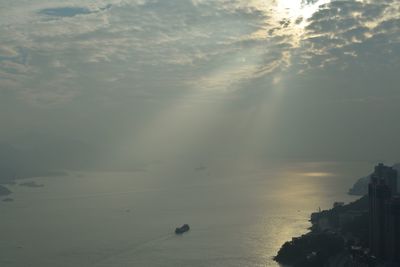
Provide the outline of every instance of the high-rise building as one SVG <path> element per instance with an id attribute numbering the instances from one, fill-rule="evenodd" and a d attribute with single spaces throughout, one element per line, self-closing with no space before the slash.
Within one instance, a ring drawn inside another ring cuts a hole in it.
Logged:
<path id="1" fill-rule="evenodd" d="M 394 239 L 393 236 L 396 235 L 395 231 L 400 231 L 400 198 L 396 197 L 397 191 L 397 171 L 391 167 L 386 166 L 381 163 L 375 166 L 375 171 L 371 176 L 371 180 L 368 187 L 369 205 L 369 240 L 371 252 L 379 259 L 385 260 L 396 261 L 399 256 L 394 255 L 400 252 L 400 239 Z"/>
<path id="2" fill-rule="evenodd" d="M 386 166 L 382 163 L 379 163 L 375 168 L 373 175 L 379 179 L 383 179 L 386 185 L 390 188 L 392 196 L 396 194 L 397 194 L 397 174 L 398 176 L 396 169 L 392 168 L 393 167 Z"/>
<path id="3" fill-rule="evenodd" d="M 393 231 L 397 231 L 398 226 L 397 215 L 397 202 L 391 198 L 397 194 L 397 171 L 390 167 L 386 166 L 381 163 L 375 167 L 375 171 L 371 176 L 371 180 L 369 186 L 369 240 L 371 253 L 375 255 L 378 259 L 385 260 L 393 258 L 392 245 L 397 243 L 397 241 L 392 240 Z M 400 198 L 399 200 L 399 208 L 400 206 Z"/>
<path id="4" fill-rule="evenodd" d="M 400 197 L 396 195 L 389 203 L 387 207 L 386 226 L 387 235 L 386 256 L 387 261 L 394 266 L 400 266 Z"/>
<path id="5" fill-rule="evenodd" d="M 385 184 L 384 180 L 377 177 L 372 177 L 371 182 L 369 185 L 369 217 L 370 221 L 369 226 L 369 239 L 371 252 L 378 258 L 383 259 L 386 254 L 385 250 L 386 244 L 385 234 L 386 218 L 386 208 L 391 196 L 391 191 L 389 187 Z"/>

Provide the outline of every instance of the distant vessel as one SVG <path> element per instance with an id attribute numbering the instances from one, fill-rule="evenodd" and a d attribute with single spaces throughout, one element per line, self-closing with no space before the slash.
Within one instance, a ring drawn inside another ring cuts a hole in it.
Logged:
<path id="1" fill-rule="evenodd" d="M 175 229 L 175 233 L 178 234 L 182 234 L 188 231 L 189 231 L 190 228 L 188 224 L 186 224 L 182 225 L 182 226 Z"/>

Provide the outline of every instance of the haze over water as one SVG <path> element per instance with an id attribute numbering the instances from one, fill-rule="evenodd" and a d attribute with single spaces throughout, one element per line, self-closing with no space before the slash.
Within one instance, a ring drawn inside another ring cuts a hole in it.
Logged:
<path id="1" fill-rule="evenodd" d="M 356 179 L 369 173 L 377 162 L 391 164 L 399 161 L 400 111 L 400 2 L 390 0 L 71 0 L 0 0 L 0 183 L 13 192 L 7 202 L 0 201 L 0 266 L 23 267 L 72 266 L 275 266 L 271 258 L 285 241 L 306 231 L 310 213 L 318 209 L 331 207 L 333 201 L 351 201 L 346 192 Z M 174 236 L 173 229 L 185 223 L 191 224 L 191 231 L 181 236 Z M 44 187 L 22 187 L 24 179 L 34 180 Z"/>
<path id="2" fill-rule="evenodd" d="M 320 208 L 330 208 L 334 201 L 350 201 L 356 199 L 345 194 L 353 181 L 370 169 L 370 162 L 341 163 L 327 162 L 294 162 L 267 164 L 259 166 L 249 163 L 228 167 L 231 162 L 227 161 L 195 170 L 194 166 L 181 166 L 165 164 L 154 165 L 144 172 L 114 173 L 72 173 L 67 177 L 36 178 L 36 182 L 46 184 L 41 188 L 29 188 L 13 186 L 15 202 L 0 204 L 2 237 L 0 243 L 0 266 L 62 266 L 261 266 L 277 266 L 272 258 L 283 243 L 306 232 L 310 213 Z M 190 224 L 191 230 L 180 237 L 174 234 L 174 228 L 184 223 Z"/>

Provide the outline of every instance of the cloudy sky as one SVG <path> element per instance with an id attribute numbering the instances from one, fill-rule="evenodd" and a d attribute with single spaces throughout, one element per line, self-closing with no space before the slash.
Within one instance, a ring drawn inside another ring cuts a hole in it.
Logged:
<path id="1" fill-rule="evenodd" d="M 122 161 L 127 162 L 159 160 L 174 157 L 197 157 L 201 158 L 246 156 L 256 158 L 322 160 L 400 160 L 400 120 L 400 2 L 393 0 L 334 1 L 326 0 L 98 0 L 63 1 L 48 0 L 0 0 L 0 142 L 15 147 L 42 147 L 43 155 L 56 148 L 66 155 L 79 155 L 90 150 L 102 155 L 98 162 Z"/>

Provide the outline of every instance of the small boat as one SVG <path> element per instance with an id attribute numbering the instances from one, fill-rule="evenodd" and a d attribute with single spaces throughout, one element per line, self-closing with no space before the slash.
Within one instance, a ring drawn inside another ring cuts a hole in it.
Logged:
<path id="1" fill-rule="evenodd" d="M 175 229 L 175 234 L 182 234 L 188 231 L 189 231 L 190 228 L 188 224 L 186 224 L 182 225 L 182 226 Z"/>

